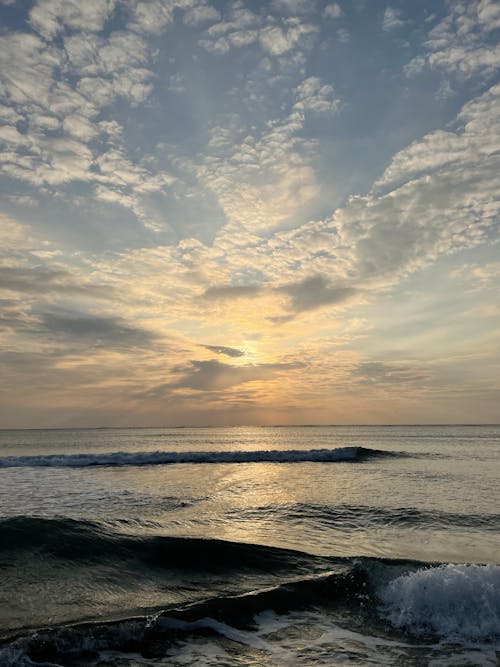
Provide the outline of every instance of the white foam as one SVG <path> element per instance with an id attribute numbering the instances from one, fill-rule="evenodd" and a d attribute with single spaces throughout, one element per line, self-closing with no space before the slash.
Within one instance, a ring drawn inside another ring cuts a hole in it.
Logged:
<path id="1" fill-rule="evenodd" d="M 264 649 L 268 646 L 254 633 L 240 630 L 210 617 L 203 618 L 196 621 L 190 622 L 168 617 L 161 617 L 157 620 L 160 626 L 174 629 L 189 630 L 204 628 L 210 629 L 218 634 L 236 642 L 250 646 L 259 649 Z"/>
<path id="2" fill-rule="evenodd" d="M 476 641 L 491 640 L 500 637 L 500 565 L 459 565 L 447 564 L 435 568 L 423 569 L 398 577 L 378 593 L 383 604 L 380 611 L 396 628 L 400 628 L 418 636 L 433 635 L 445 640 L 458 641 Z"/>
<path id="3" fill-rule="evenodd" d="M 131 466 L 191 463 L 246 463 L 271 462 L 280 463 L 303 462 L 327 462 L 350 461 L 356 460 L 360 455 L 362 449 L 358 447 L 343 447 L 334 449 L 233 451 L 225 452 L 210 451 L 168 452 L 161 451 L 149 452 L 117 452 L 94 454 L 81 453 L 83 454 L 59 455 L 12 456 L 0 458 L 0 467 L 84 467 L 101 465 L 106 466 Z"/>

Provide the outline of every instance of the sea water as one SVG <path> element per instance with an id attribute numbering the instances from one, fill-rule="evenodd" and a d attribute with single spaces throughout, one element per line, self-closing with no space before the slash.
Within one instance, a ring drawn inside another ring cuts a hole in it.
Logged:
<path id="1" fill-rule="evenodd" d="M 274 427 L 38 430 L 0 431 L 0 665 L 218 665 L 496 665 L 500 644 L 500 426 Z"/>

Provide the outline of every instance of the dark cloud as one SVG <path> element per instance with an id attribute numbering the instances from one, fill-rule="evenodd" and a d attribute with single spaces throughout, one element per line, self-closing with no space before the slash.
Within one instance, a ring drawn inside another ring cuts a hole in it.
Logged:
<path id="1" fill-rule="evenodd" d="M 431 379 L 431 374 L 428 368 L 416 364 L 404 363 L 397 364 L 378 361 L 362 362 L 353 372 L 354 376 L 359 378 L 364 384 L 395 384 L 422 383 Z"/>
<path id="2" fill-rule="evenodd" d="M 17 300 L 9 299 L 0 299 L 0 331 L 10 330 L 20 332 L 28 328 L 27 318 L 23 312 L 20 304 Z"/>
<path id="3" fill-rule="evenodd" d="M 202 346 L 208 350 L 213 352 L 235 358 L 238 357 L 244 356 L 245 352 L 235 348 L 225 346 L 207 345 Z"/>
<path id="4" fill-rule="evenodd" d="M 203 296 L 211 300 L 227 300 L 241 298 L 251 298 L 266 293 L 284 294 L 289 297 L 289 310 L 291 314 L 268 318 L 277 324 L 286 322 L 294 318 L 296 314 L 307 311 L 314 310 L 323 306 L 343 303 L 359 293 L 359 289 L 340 285 L 332 285 L 321 275 L 315 275 L 298 282 L 290 283 L 280 287 L 273 287 L 250 285 L 235 286 L 229 285 L 208 287 Z"/>
<path id="5" fill-rule="evenodd" d="M 65 311 L 43 313 L 40 317 L 41 333 L 48 333 L 53 337 L 76 343 L 84 343 L 95 347 L 118 348 L 141 347 L 149 345 L 155 337 L 151 332 L 141 328 L 131 326 L 122 318 L 110 316 L 99 316 L 86 313 Z"/>
<path id="6" fill-rule="evenodd" d="M 234 299 L 242 297 L 254 297 L 261 293 L 264 289 L 256 285 L 243 285 L 239 286 L 227 285 L 222 285 L 220 286 L 214 286 L 210 287 L 204 292 L 203 296 L 209 300 L 230 299 Z"/>
<path id="7" fill-rule="evenodd" d="M 295 318 L 295 314 L 289 314 L 287 315 L 273 316 L 267 317 L 267 320 L 273 323 L 278 325 L 287 323 Z"/>
<path id="8" fill-rule="evenodd" d="M 201 390 L 218 390 L 223 389 L 246 382 L 262 379 L 265 373 L 264 369 L 260 366 L 233 366 L 214 360 L 209 360 L 205 361 L 193 361 L 191 370 L 182 378 L 172 385 L 172 387 L 181 388 L 187 388 Z"/>
<path id="9" fill-rule="evenodd" d="M 2 350 L 0 353 L 0 364 L 4 371 L 8 367 L 15 370 L 16 374 L 21 373 L 21 374 L 45 371 L 52 368 L 55 359 L 57 358 L 53 352 L 43 351 L 45 352 L 33 352 L 25 350 L 21 352 L 13 350 Z"/>
<path id="10" fill-rule="evenodd" d="M 34 337 L 45 344 L 44 354 L 48 355 L 51 349 L 59 356 L 63 353 L 69 354 L 82 352 L 82 347 L 120 349 L 149 347 L 155 338 L 153 333 L 143 328 L 131 325 L 121 317 L 97 315 L 80 311 L 56 309 L 45 311 L 27 308 L 23 309 L 20 301 L 4 299 L 0 301 L 0 331 L 13 332 L 18 342 L 23 339 L 28 349 L 32 347 Z"/>
<path id="11" fill-rule="evenodd" d="M 243 383 L 259 380 L 266 380 L 276 373 L 282 371 L 286 371 L 302 367 L 301 363 L 284 363 L 234 366 L 214 360 L 194 360 L 187 366 L 182 369 L 183 376 L 177 381 L 160 385 L 142 394 L 141 397 L 160 397 L 175 389 L 188 389 L 200 391 L 218 392 Z"/>
<path id="12" fill-rule="evenodd" d="M 290 297 L 290 308 L 297 313 L 316 309 L 325 305 L 329 305 L 338 304 L 344 302 L 358 293 L 358 289 L 342 286 L 331 286 L 322 275 L 317 275 L 305 279 L 300 282 L 290 284 L 277 289 Z"/>
<path id="13" fill-rule="evenodd" d="M 83 283 L 75 276 L 63 269 L 54 269 L 41 266 L 27 267 L 0 266 L 0 289 L 31 294 L 41 294 L 54 292 L 77 295 L 88 295 L 96 297 L 102 297 L 111 296 L 113 288 L 89 283 Z"/>

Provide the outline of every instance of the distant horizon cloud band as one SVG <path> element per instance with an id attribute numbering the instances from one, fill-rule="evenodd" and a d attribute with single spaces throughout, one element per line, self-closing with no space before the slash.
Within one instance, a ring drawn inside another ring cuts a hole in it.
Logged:
<path id="1" fill-rule="evenodd" d="M 35 0 L 29 3 L 0 0 L 0 176 L 0 428 L 278 424 L 500 423 L 500 45 L 500 2 L 493 0 L 398 2 L 355 0 L 230 0 Z"/>

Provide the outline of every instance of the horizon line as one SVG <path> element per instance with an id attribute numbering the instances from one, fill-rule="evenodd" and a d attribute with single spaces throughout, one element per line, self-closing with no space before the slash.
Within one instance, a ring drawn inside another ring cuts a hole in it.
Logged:
<path id="1" fill-rule="evenodd" d="M 383 423 L 379 424 L 371 423 L 353 424 L 355 423 L 319 424 L 258 424 L 190 425 L 189 424 L 148 426 L 143 425 L 135 426 L 72 426 L 18 427 L 0 427 L 0 431 L 34 431 L 45 430 L 49 431 L 60 430 L 137 430 L 160 429 L 195 429 L 240 428 L 322 428 L 363 427 L 381 428 L 386 427 L 448 427 L 452 426 L 469 427 L 477 427 L 482 426 L 499 427 L 500 423 L 482 422 L 468 422 L 462 423 L 444 422 L 440 423 L 436 422 L 426 422 L 422 423 Z"/>

